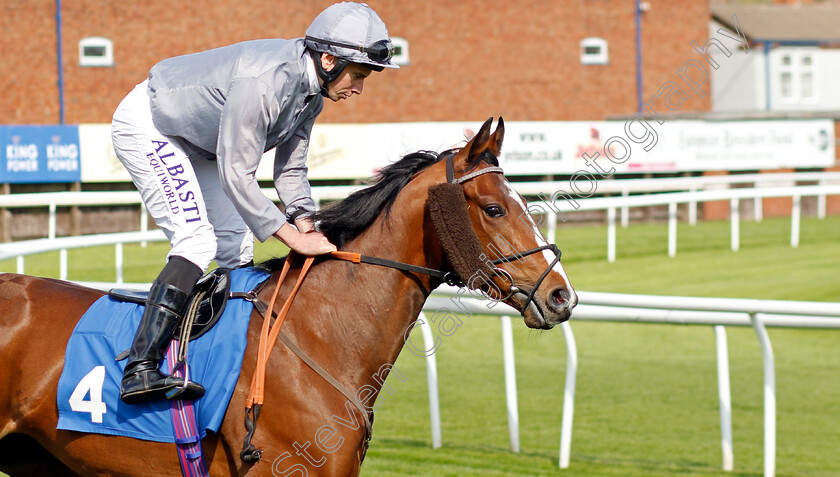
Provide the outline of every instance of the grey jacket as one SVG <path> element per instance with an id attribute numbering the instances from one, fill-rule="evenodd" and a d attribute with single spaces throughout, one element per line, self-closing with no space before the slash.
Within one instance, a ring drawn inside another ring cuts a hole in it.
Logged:
<path id="1" fill-rule="evenodd" d="M 260 241 L 265 241 L 287 221 L 287 217 L 260 191 L 255 174 L 263 153 L 276 146 L 274 169 L 274 184 L 288 216 L 297 211 L 315 212 L 305 165 L 312 125 L 324 106 L 317 80 L 307 72 L 308 54 L 302 39 L 290 40 L 270 39 L 244 42 L 207 51 L 171 58 L 160 62 L 149 71 L 149 84 L 153 121 L 161 133 L 179 138 L 192 159 L 196 155 L 217 160 L 223 188 L 248 226 Z"/>

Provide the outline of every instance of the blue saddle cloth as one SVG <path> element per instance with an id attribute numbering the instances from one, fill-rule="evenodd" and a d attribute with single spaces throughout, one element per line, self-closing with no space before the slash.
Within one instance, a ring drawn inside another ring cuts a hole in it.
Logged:
<path id="1" fill-rule="evenodd" d="M 129 348 L 143 313 L 143 305 L 119 302 L 105 296 L 95 302 L 79 321 L 67 345 L 64 368 L 58 384 L 57 400 L 59 415 L 57 429 L 122 436 L 161 442 L 176 442 L 168 401 L 158 401 L 135 405 L 124 404 L 119 398 L 120 383 L 127 360 L 115 361 L 115 356 Z M 213 328 L 189 344 L 188 357 L 191 379 L 203 385 L 207 391 L 203 397 L 194 401 L 199 432 L 203 438 L 207 430 L 218 432 L 240 372 L 247 338 L 247 329 L 253 304 L 245 299 L 229 299 L 222 316 Z M 230 292 L 248 292 L 269 277 L 266 271 L 255 268 L 232 270 Z M 160 368 L 166 369 L 166 359 Z"/>

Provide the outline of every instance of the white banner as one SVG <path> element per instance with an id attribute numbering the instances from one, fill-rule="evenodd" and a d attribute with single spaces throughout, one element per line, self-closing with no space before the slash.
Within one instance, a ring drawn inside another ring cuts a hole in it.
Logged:
<path id="1" fill-rule="evenodd" d="M 114 152 L 111 137 L 111 124 L 80 124 L 79 129 L 81 168 L 81 181 L 90 183 L 97 182 L 131 182 L 131 177 Z"/>
<path id="2" fill-rule="evenodd" d="M 508 175 L 572 174 L 581 170 L 602 175 L 618 173 L 700 171 L 713 170 L 759 170 L 785 168 L 807 168 L 830 167 L 834 165 L 834 147 L 833 120 L 708 121 L 670 121 L 660 125 L 654 121 L 632 121 L 507 122 L 500 163 Z M 381 167 L 413 151 L 424 149 L 440 152 L 449 148 L 463 146 L 482 124 L 477 122 L 443 122 L 433 123 L 374 124 L 369 126 L 372 131 L 370 153 L 374 167 Z M 609 155 L 604 152 L 605 146 L 609 146 Z"/>
<path id="3" fill-rule="evenodd" d="M 507 122 L 500 162 L 507 175 L 525 175 L 572 174 L 581 170 L 595 175 L 720 170 L 751 170 L 819 168 L 834 166 L 834 122 L 828 119 L 815 120 L 667 121 L 661 125 L 654 120 L 534 122 Z M 309 179 L 362 179 L 409 153 L 421 150 L 439 152 L 464 145 L 477 131 L 482 122 L 425 122 L 418 123 L 360 124 L 317 124 L 313 127 L 308 161 Z M 91 124 L 79 126 L 82 182 L 120 182 L 131 180 L 113 153 L 109 125 Z M 259 180 L 272 180 L 274 150 L 265 154 L 257 173 Z"/>
<path id="4" fill-rule="evenodd" d="M 647 153 L 641 153 L 641 147 L 634 147 L 633 155 L 640 151 L 642 158 L 633 157 L 628 162 L 627 172 L 642 170 L 660 172 L 671 168 L 676 171 L 737 170 L 760 170 L 786 168 L 833 167 L 835 158 L 833 121 L 827 120 L 767 120 L 745 121 L 679 121 L 667 122 L 658 129 L 660 142 Z"/>
<path id="5" fill-rule="evenodd" d="M 315 124 L 310 139 L 307 163 L 309 179 L 349 179 L 364 178 L 370 175 L 371 167 L 369 162 L 368 125 L 330 124 L 319 125 Z M 258 180 L 273 180 L 274 149 L 264 154 L 257 172 Z"/>

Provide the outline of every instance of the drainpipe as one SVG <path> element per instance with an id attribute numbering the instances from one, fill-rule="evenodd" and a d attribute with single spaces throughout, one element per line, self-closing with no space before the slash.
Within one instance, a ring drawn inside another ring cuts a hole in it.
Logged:
<path id="1" fill-rule="evenodd" d="M 641 0 L 635 0 L 635 17 L 636 39 L 636 52 L 637 96 L 637 113 L 643 113 L 643 87 L 642 68 L 642 53 L 641 20 L 642 11 Z"/>
<path id="2" fill-rule="evenodd" d="M 57 58 L 57 66 L 58 78 L 57 83 L 59 98 L 59 120 L 62 125 L 65 123 L 64 98 L 63 83 L 63 74 L 62 45 L 61 18 L 61 0 L 56 0 L 56 12 Z"/>
<path id="3" fill-rule="evenodd" d="M 770 54 L 770 41 L 765 41 L 764 44 L 765 75 L 766 103 L 765 110 L 770 112 L 771 108 L 771 81 Z"/>

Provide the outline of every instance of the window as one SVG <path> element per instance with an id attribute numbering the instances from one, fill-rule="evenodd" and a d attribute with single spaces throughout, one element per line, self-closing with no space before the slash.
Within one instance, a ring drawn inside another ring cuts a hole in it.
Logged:
<path id="1" fill-rule="evenodd" d="M 602 64 L 608 64 L 608 48 L 607 41 L 602 38 L 594 37 L 589 37 L 580 41 L 580 58 L 581 64 L 589 65 Z"/>
<path id="2" fill-rule="evenodd" d="M 811 72 L 803 72 L 801 75 L 801 79 L 800 83 L 801 89 L 801 97 L 804 99 L 808 99 L 813 97 L 813 76 Z"/>
<path id="3" fill-rule="evenodd" d="M 781 81 L 781 96 L 784 98 L 793 98 L 792 75 L 790 72 L 782 72 L 780 77 Z"/>
<path id="4" fill-rule="evenodd" d="M 405 66 L 409 64 L 409 45 L 407 40 L 403 38 L 399 37 L 393 37 L 391 38 L 394 48 L 394 52 L 392 62 L 400 66 Z"/>
<path id="5" fill-rule="evenodd" d="M 111 40 L 103 37 L 89 37 L 82 39 L 79 43 L 79 65 L 84 66 L 105 67 L 114 65 L 113 50 L 113 44 Z"/>
<path id="6" fill-rule="evenodd" d="M 782 100 L 789 105 L 794 105 L 800 102 L 814 103 L 818 94 L 816 87 L 815 63 L 817 51 L 813 48 L 801 47 L 782 47 L 778 53 L 777 59 L 778 71 L 776 75 L 778 86 L 777 93 Z"/>
<path id="7" fill-rule="evenodd" d="M 814 97 L 813 90 L 812 58 L 810 54 L 802 55 L 801 61 L 800 74 L 800 92 L 803 99 Z"/>

